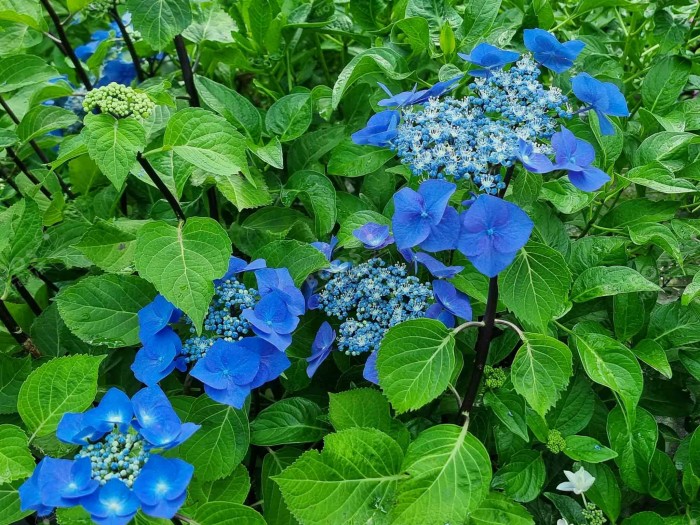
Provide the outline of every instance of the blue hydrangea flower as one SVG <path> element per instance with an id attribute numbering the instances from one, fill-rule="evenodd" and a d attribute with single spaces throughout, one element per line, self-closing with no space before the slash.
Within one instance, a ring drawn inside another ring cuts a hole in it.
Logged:
<path id="1" fill-rule="evenodd" d="M 414 85 L 413 90 L 393 95 L 389 89 L 382 83 L 378 83 L 381 88 L 389 95 L 389 98 L 378 101 L 378 105 L 384 107 L 402 107 L 425 103 L 431 98 L 441 96 L 454 86 L 464 75 L 459 75 L 446 81 L 438 82 L 428 89 L 424 90 L 416 91 L 417 85 Z"/>
<path id="2" fill-rule="evenodd" d="M 567 171 L 569 179 L 573 185 L 584 191 L 595 191 L 611 179 L 606 173 L 591 165 L 595 158 L 595 150 L 591 144 L 581 139 L 576 138 L 572 132 L 562 126 L 561 131 L 552 135 L 552 146 L 555 152 L 555 163 L 554 168 Z"/>
<path id="3" fill-rule="evenodd" d="M 333 258 L 335 249 L 338 243 L 338 239 L 334 236 L 331 236 L 330 243 L 320 242 L 314 242 L 310 245 L 322 252 L 329 263 L 328 267 L 322 270 L 319 274 L 323 279 L 328 279 L 331 275 L 344 272 L 352 266 L 351 262 Z"/>
<path id="4" fill-rule="evenodd" d="M 215 293 L 204 320 L 204 332 L 197 336 L 189 318 L 184 318 L 178 329 L 191 335 L 183 342 L 173 326 L 182 314 L 163 298 L 159 296 L 139 313 L 140 333 L 143 346 L 139 351 L 131 367 L 137 379 L 148 385 L 156 384 L 176 369 L 183 371 L 204 357 L 217 340 L 238 341 L 255 334 L 275 345 L 282 352 L 291 344 L 291 335 L 298 324 L 298 318 L 306 311 L 306 299 L 291 277 L 287 269 L 267 268 L 265 260 L 259 259 L 249 263 L 239 258 L 232 257 L 225 275 L 214 281 Z M 253 272 L 257 281 L 257 288 L 250 288 L 243 284 L 242 272 Z"/>
<path id="5" fill-rule="evenodd" d="M 517 52 L 503 50 L 485 42 L 476 46 L 470 54 L 459 53 L 460 58 L 483 68 L 469 71 L 472 76 L 479 77 L 487 77 L 496 70 L 503 68 L 507 64 L 517 61 L 520 56 Z"/>
<path id="6" fill-rule="evenodd" d="M 562 73 L 572 67 L 573 63 L 585 46 L 582 41 L 576 40 L 560 43 L 553 34 L 541 29 L 524 29 L 524 42 L 527 49 L 532 52 L 536 61 L 556 73 Z"/>
<path id="7" fill-rule="evenodd" d="M 470 302 L 466 294 L 459 291 L 450 282 L 442 280 L 436 280 L 432 282 L 434 296 L 436 301 L 426 312 L 426 317 L 441 320 L 446 326 L 452 328 L 455 324 L 455 318 L 458 317 L 467 321 L 472 320 L 472 310 Z"/>
<path id="8" fill-rule="evenodd" d="M 457 246 L 458 250 L 465 255 L 480 272 L 489 277 L 494 277 L 512 263 L 518 250 L 524 246 L 529 238 L 533 227 L 533 223 L 524 211 L 514 204 L 490 195 L 482 194 L 476 200 L 467 210 L 461 214 L 461 230 Z"/>
<path id="9" fill-rule="evenodd" d="M 328 322 L 324 322 L 319 329 L 312 344 L 311 351 L 311 356 L 306 359 L 308 363 L 307 370 L 307 374 L 310 379 L 313 376 L 319 367 L 331 353 L 336 337 L 336 333 Z"/>
<path id="10" fill-rule="evenodd" d="M 351 137 L 354 143 L 360 145 L 371 145 L 379 147 L 384 147 L 389 145 L 397 135 L 397 129 L 401 115 L 399 111 L 393 110 L 385 110 L 370 117 L 366 127 L 352 134 Z"/>
<path id="11" fill-rule="evenodd" d="M 393 243 L 394 241 L 392 234 L 391 236 L 389 226 L 370 222 L 354 230 L 353 234 L 363 245 L 366 249 L 377 250 L 381 249 Z"/>
<path id="12" fill-rule="evenodd" d="M 406 187 L 397 192 L 394 196 L 395 211 L 392 220 L 393 232 L 397 247 L 401 249 L 411 248 L 418 245 L 427 251 L 435 251 L 449 249 L 456 239 L 456 234 L 459 230 L 457 214 L 447 211 L 449 199 L 456 189 L 456 185 L 445 181 L 435 180 L 429 180 L 422 183 L 417 191 Z"/>
<path id="13" fill-rule="evenodd" d="M 518 145 L 518 159 L 527 170 L 533 173 L 549 173 L 555 169 L 553 164 L 549 158 L 545 154 L 535 151 L 535 146 L 531 143 L 519 138 Z"/>
<path id="14" fill-rule="evenodd" d="M 233 342 L 218 339 L 212 346 L 204 357 L 199 360 L 190 373 L 204 384 L 205 392 L 214 400 L 240 409 L 253 388 L 256 388 L 279 377 L 291 364 L 288 358 L 273 345 L 258 337 L 251 337 Z"/>
<path id="15" fill-rule="evenodd" d="M 424 266 L 432 276 L 443 279 L 448 279 L 455 276 L 465 268 L 462 266 L 447 266 L 438 260 L 428 254 L 422 252 L 414 253 L 413 259 Z"/>
<path id="16" fill-rule="evenodd" d="M 144 388 L 131 398 L 118 389 L 110 389 L 103 397 L 98 406 L 83 413 L 65 413 L 58 425 L 57 436 L 61 441 L 81 446 L 73 460 L 44 457 L 32 475 L 19 489 L 22 510 L 34 510 L 41 516 L 49 515 L 56 507 L 71 507 L 81 505 L 90 513 L 93 521 L 106 525 L 126 525 L 140 508 L 148 515 L 163 518 L 172 518 L 184 502 L 194 467 L 181 460 L 162 457 L 156 452 L 174 447 L 186 441 L 200 426 L 181 422 L 164 393 L 157 386 Z M 153 498 L 147 497 L 155 492 L 163 502 L 154 505 Z M 169 491 L 164 491 L 163 475 L 168 476 Z"/>
<path id="17" fill-rule="evenodd" d="M 587 109 L 592 109 L 598 117 L 602 135 L 612 135 L 616 132 L 607 115 L 613 116 L 624 117 L 630 116 L 626 101 L 619 89 L 615 84 L 608 82 L 603 82 L 596 79 L 586 73 L 580 73 L 571 79 L 572 87 L 573 92 L 579 100 L 587 105 Z"/>

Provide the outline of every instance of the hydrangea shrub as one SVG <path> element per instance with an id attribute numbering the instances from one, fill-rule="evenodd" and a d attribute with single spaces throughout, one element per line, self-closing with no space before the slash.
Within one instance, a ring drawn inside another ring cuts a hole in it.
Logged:
<path id="1" fill-rule="evenodd" d="M 696 2 L 413 0 L 98 0 L 0 1 L 0 480 L 0 525 L 31 523 L 83 524 L 456 525 L 499 523 L 518 525 L 682 525 L 700 520 L 700 436 L 696 403 L 700 394 L 700 260 L 698 8 Z"/>

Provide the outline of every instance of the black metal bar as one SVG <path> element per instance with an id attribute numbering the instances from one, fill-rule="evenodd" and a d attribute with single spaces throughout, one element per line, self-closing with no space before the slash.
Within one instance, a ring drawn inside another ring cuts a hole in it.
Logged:
<path id="1" fill-rule="evenodd" d="M 35 315 L 39 315 L 43 312 L 41 307 L 29 291 L 19 279 L 15 275 L 12 278 L 12 283 L 22 299 L 25 301 Z"/>

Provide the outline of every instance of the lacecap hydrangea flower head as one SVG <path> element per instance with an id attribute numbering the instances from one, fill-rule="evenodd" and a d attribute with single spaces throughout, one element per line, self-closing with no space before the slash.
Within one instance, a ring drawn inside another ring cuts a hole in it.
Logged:
<path id="1" fill-rule="evenodd" d="M 226 274 L 214 282 L 215 293 L 204 321 L 203 333 L 197 334 L 189 319 L 160 295 L 139 312 L 140 338 L 143 346 L 139 351 L 131 368 L 138 379 L 148 385 L 156 384 L 176 369 L 186 371 L 189 367 L 191 376 L 201 380 L 208 395 L 217 401 L 241 408 L 250 390 L 278 377 L 291 364 L 284 352 L 291 343 L 292 335 L 306 309 L 305 299 L 286 269 L 267 268 L 264 260 L 260 259 L 247 263 L 240 258 L 232 257 Z M 256 282 L 255 288 L 244 284 L 246 271 L 252 273 Z M 185 334 L 184 343 L 179 333 Z"/>
<path id="2" fill-rule="evenodd" d="M 422 282 L 417 276 L 409 274 L 406 264 L 388 264 L 380 257 L 373 257 L 365 262 L 355 265 L 333 258 L 333 253 L 328 252 L 329 266 L 342 269 L 327 273 L 319 280 L 314 278 L 308 279 L 305 288 L 308 306 L 323 312 L 327 318 L 318 331 L 312 345 L 311 356 L 307 358 L 307 375 L 313 376 L 321 364 L 336 350 L 351 356 L 368 355 L 363 376 L 368 380 L 376 383 L 375 357 L 383 337 L 390 328 L 404 321 L 424 317 L 438 319 L 448 326 L 454 326 L 457 318 L 471 320 L 472 312 L 468 297 L 447 281 Z M 393 244 L 393 238 L 387 233 L 389 227 L 370 223 L 355 231 L 354 235 L 370 250 L 381 250 Z M 454 276 L 462 267 L 446 267 L 438 261 L 433 259 L 446 276 Z M 324 243 L 315 243 L 316 247 L 322 250 L 328 245 Z"/>
<path id="3" fill-rule="evenodd" d="M 94 523 L 108 525 L 120 525 L 128 523 L 140 508 L 148 516 L 171 519 L 186 500 L 188 486 L 194 471 L 193 466 L 180 459 L 162 457 L 159 452 L 171 449 L 186 441 L 200 426 L 192 423 L 182 423 L 162 390 L 157 385 L 140 390 L 130 399 L 123 391 L 111 388 L 96 407 L 82 413 L 66 413 L 58 424 L 57 436 L 61 441 L 81 447 L 73 459 L 43 458 L 31 476 L 19 489 L 22 510 L 35 510 L 39 516 L 46 516 L 56 508 L 82 506 L 89 512 Z"/>
<path id="4" fill-rule="evenodd" d="M 598 81 L 586 73 L 576 74 L 570 81 L 573 94 L 582 103 L 579 109 L 573 111 L 570 98 L 557 87 L 547 87 L 540 79 L 542 65 L 556 75 L 571 69 L 584 46 L 581 41 L 559 42 L 554 35 L 540 29 L 527 29 L 524 35 L 526 54 L 501 49 L 486 43 L 479 44 L 470 53 L 459 55 L 473 67 L 467 73 L 439 83 L 427 90 L 402 92 L 380 101 L 378 105 L 389 108 L 373 116 L 366 127 L 353 135 L 355 143 L 393 148 L 402 162 L 418 177 L 472 182 L 478 190 L 494 195 L 504 189 L 507 183 L 503 172 L 519 161 L 531 156 L 559 154 L 550 139 L 561 127 L 561 122 L 591 110 L 597 114 L 603 134 L 614 134 L 614 128 L 608 116 L 628 116 L 627 104 L 615 84 Z M 446 94 L 468 74 L 473 79 L 466 83 L 467 95 L 459 98 Z M 526 161 L 524 167 L 540 174 L 564 169 L 557 163 L 543 167 Z M 580 184 L 574 176 L 571 182 L 588 192 L 605 182 L 598 176 L 598 184 Z"/>

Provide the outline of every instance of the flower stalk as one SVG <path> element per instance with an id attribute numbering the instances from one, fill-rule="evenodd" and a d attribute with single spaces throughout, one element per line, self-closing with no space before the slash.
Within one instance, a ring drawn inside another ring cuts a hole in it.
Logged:
<path id="1" fill-rule="evenodd" d="M 109 10 L 109 15 L 117 25 L 122 35 L 123 40 L 132 60 L 138 81 L 143 82 L 146 77 L 141 65 L 140 59 L 134 45 L 134 43 L 125 26 L 115 6 Z"/>

